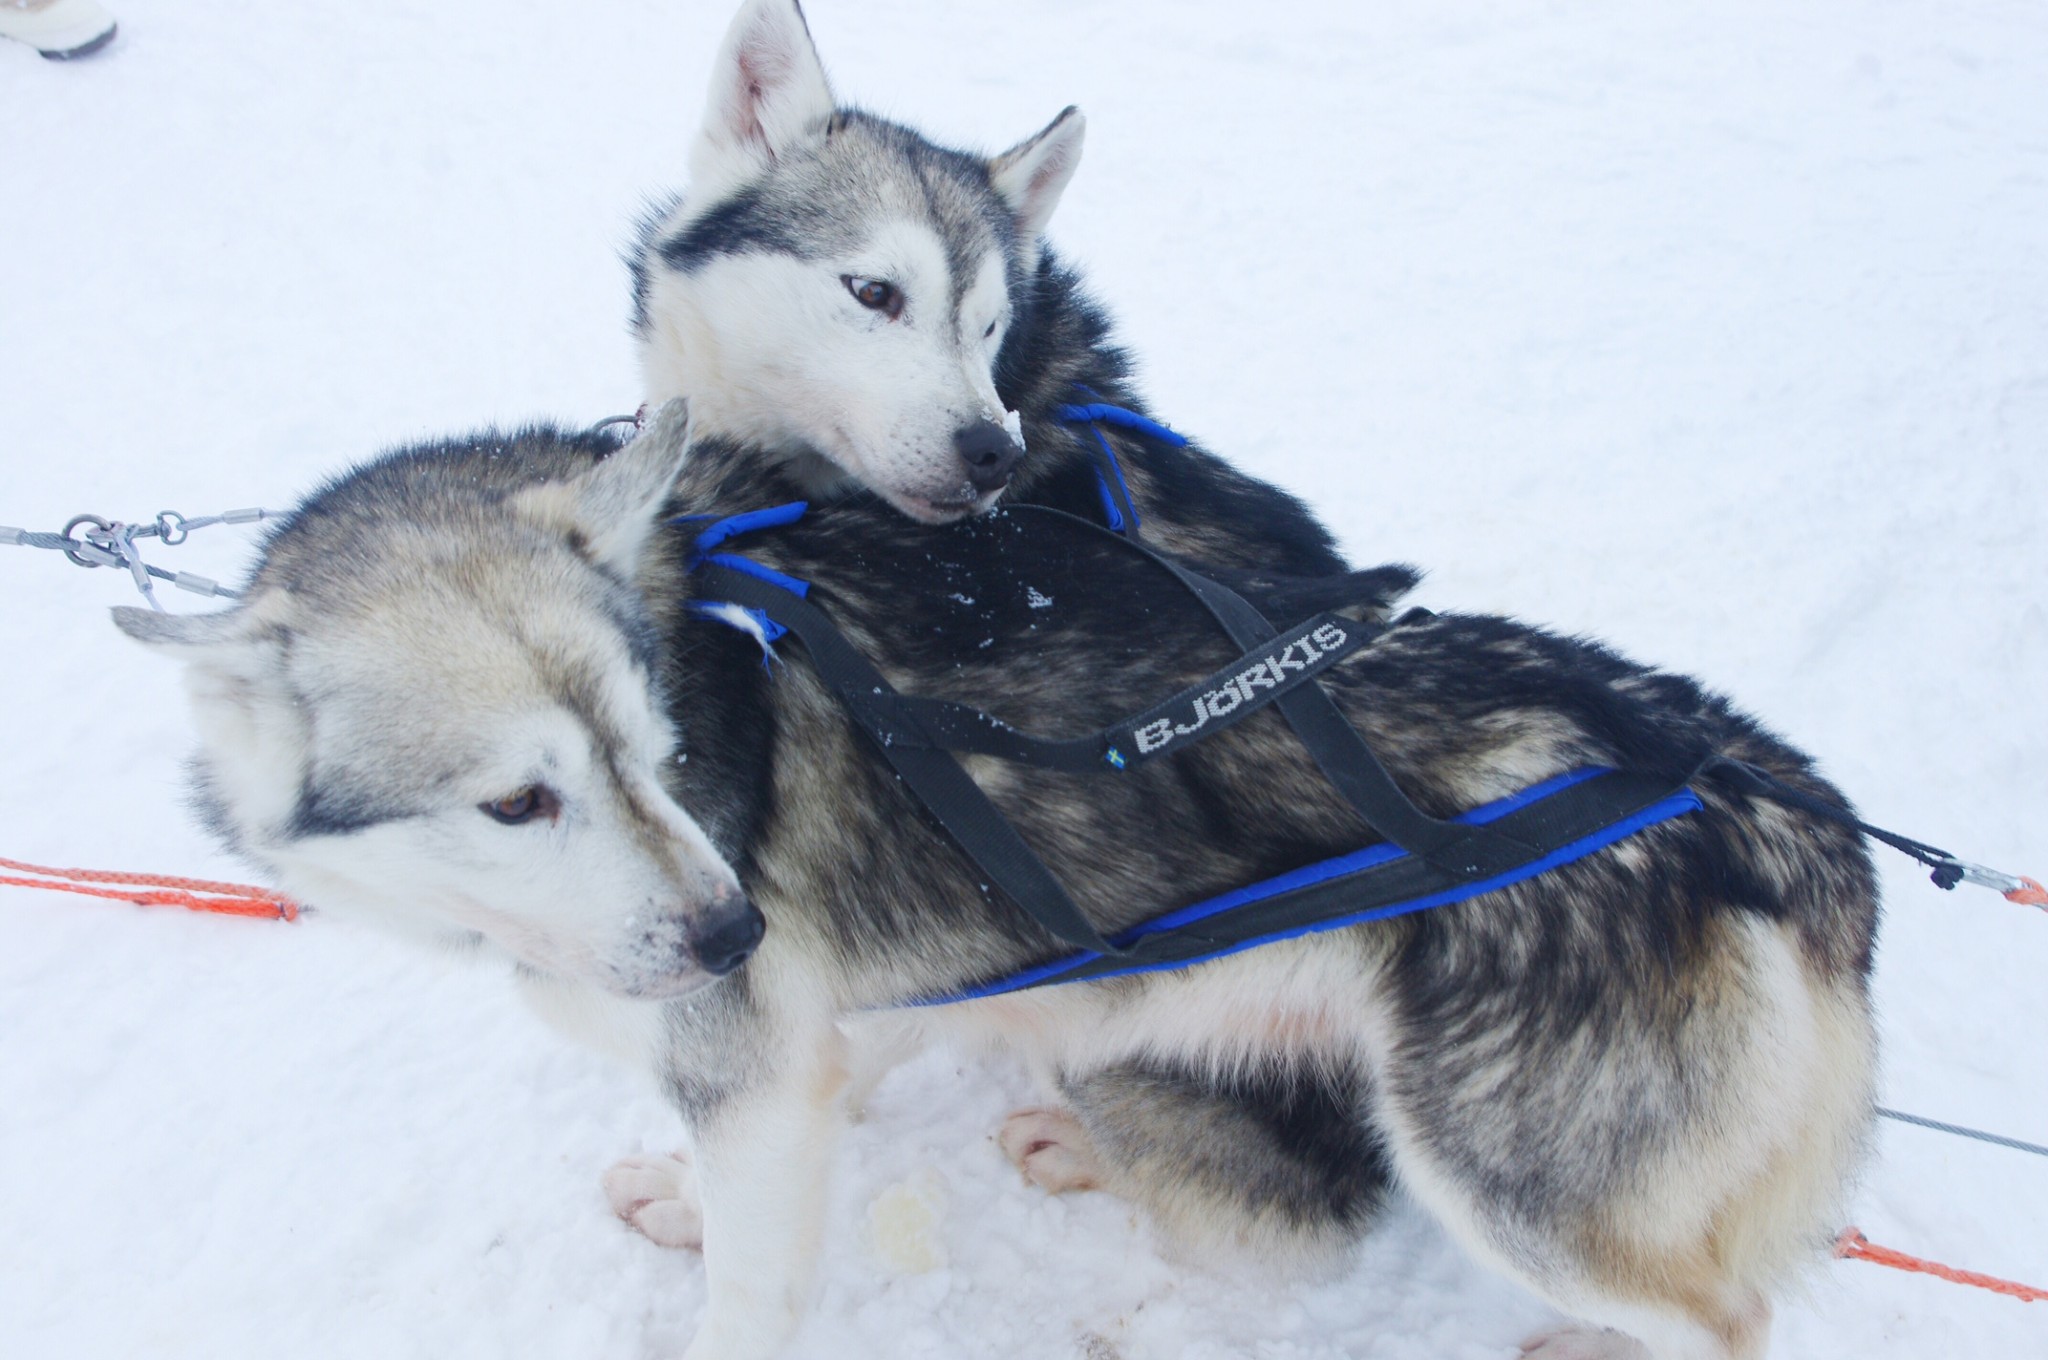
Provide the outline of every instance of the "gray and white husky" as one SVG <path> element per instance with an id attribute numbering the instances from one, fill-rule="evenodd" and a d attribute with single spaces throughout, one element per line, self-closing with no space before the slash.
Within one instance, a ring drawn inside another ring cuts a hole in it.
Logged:
<path id="1" fill-rule="evenodd" d="M 792 480 L 746 448 L 711 440 L 688 451 L 678 402 L 628 446 L 541 430 L 421 446 L 364 466 L 317 493 L 274 531 L 239 605 L 213 617 L 115 611 L 128 634 L 183 659 L 201 735 L 199 796 L 225 839 L 311 908 L 371 916 L 507 963 L 544 1014 L 659 1076 L 689 1129 L 690 1159 L 625 1167 L 614 1190 L 704 1247 L 710 1299 L 692 1360 L 770 1357 L 799 1321 L 820 1242 L 823 1181 L 848 1079 L 849 1035 L 898 1024 L 1010 1046 L 1043 1076 L 1052 1105 L 1013 1116 L 1002 1146 L 1042 1186 L 1103 1188 L 1140 1204 L 1167 1234 L 1301 1257 L 1340 1251 L 1369 1219 L 1385 1165 L 1472 1252 L 1582 1320 L 1526 1343 L 1530 1356 L 1753 1360 L 1764 1352 L 1773 1291 L 1822 1248 L 1869 1121 L 1874 1046 L 1866 990 L 1876 909 L 1873 875 L 1860 841 L 1834 823 L 1698 779 L 1702 807 L 1560 869 L 1451 907 L 1289 940 L 1187 968 L 906 1011 L 905 1006 L 1064 953 L 926 819 L 792 644 L 765 667 L 762 636 L 729 611 L 696 611 L 683 515 L 727 515 L 789 500 Z M 871 500 L 846 500 L 745 542 L 750 557 L 794 577 L 900 690 L 970 702 L 1048 736 L 1091 732 L 1234 659 L 1200 606 L 1110 536 L 1016 514 L 921 526 Z M 1584 765 L 1624 766 L 1679 780 L 1717 751 L 1834 801 L 1805 758 L 1691 682 L 1505 619 L 1445 615 L 1404 621 L 1324 674 L 1323 683 L 1418 804 L 1441 817 Z M 968 759 L 968 769 L 1105 932 L 1373 839 L 1270 712 L 1202 743 L 1121 774 L 1084 777 Z"/>
<path id="2" fill-rule="evenodd" d="M 1080 161 L 1085 119 L 1071 106 L 1040 131 L 993 158 L 938 146 L 914 130 L 836 102 L 796 0 L 748 0 L 733 21 L 716 62 L 684 194 L 651 215 L 630 258 L 645 396 L 651 409 L 672 398 L 689 399 L 700 436 L 726 439 L 786 466 L 812 500 L 863 487 L 920 521 L 941 522 L 984 511 L 999 498 L 1045 504 L 1099 520 L 1103 511 L 1086 432 L 1058 418 L 1062 404 L 1100 401 L 1142 411 L 1125 355 L 1109 341 L 1109 321 L 1040 237 Z M 1145 534 L 1157 546 L 1221 565 L 1313 576 L 1343 570 L 1330 536 L 1295 497 L 1246 476 L 1206 451 L 1109 430 Z"/>

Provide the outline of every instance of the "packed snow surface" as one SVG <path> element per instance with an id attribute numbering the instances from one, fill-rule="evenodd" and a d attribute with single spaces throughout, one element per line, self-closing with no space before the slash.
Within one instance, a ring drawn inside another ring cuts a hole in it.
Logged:
<path id="1" fill-rule="evenodd" d="M 1423 564 L 1428 605 L 1512 612 L 1702 676 L 1814 753 L 1872 817 L 2007 870 L 2048 870 L 2048 25 L 2036 0 L 1683 4 L 1333 3 L 814 0 L 809 18 L 842 96 L 984 149 L 1010 145 L 1074 101 L 1091 115 L 1088 152 L 1051 230 L 1115 310 L 1161 416 L 1316 504 L 1355 559 Z M 0 521 L 51 530 L 81 510 L 126 517 L 289 503 L 320 479 L 399 440 L 544 415 L 582 424 L 638 404 L 620 251 L 643 199 L 678 185 L 727 3 L 113 0 L 123 35 L 102 57 L 65 67 L 0 44 Z M 700 1259 L 642 1241 L 608 1214 L 597 1177 L 619 1155 L 675 1146 L 679 1124 L 653 1091 L 529 1018 L 503 979 L 325 920 L 273 925 L 0 888 L 0 1354 L 24 1357 L 659 1356 L 681 1350 L 704 1301 Z M 893 1076 L 838 1154 L 821 1295 L 795 1356 L 1498 1360 L 1553 1314 L 1468 1260 L 1417 1208 L 1401 1204 L 1338 1279 L 1279 1281 L 1171 1261 L 1118 1202 L 1025 1187 L 989 1137 L 1029 1088 L 1005 1066 L 934 1054 Z M 118 576 L 3 547 L 5 644 L 0 650 L 1 854 L 44 862 L 237 877 L 182 806 L 180 760 L 194 742 L 172 666 L 117 636 L 104 609 L 133 598 Z M 1878 981 L 1887 1104 L 2048 1142 L 2048 919 L 1972 889 L 1945 895 L 1893 856 Z M 2048 1285 L 2048 1161 L 1885 1124 L 1852 1215 L 1875 1241 Z M 2048 1312 L 1920 1277 L 1839 1262 L 1781 1309 L 1773 1357 L 2048 1356 Z M 215 528 L 160 561 L 230 579 L 247 560 L 247 531 Z"/>

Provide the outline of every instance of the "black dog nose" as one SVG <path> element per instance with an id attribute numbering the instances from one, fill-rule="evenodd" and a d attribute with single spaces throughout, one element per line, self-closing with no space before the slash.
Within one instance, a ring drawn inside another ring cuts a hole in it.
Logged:
<path id="1" fill-rule="evenodd" d="M 765 932 L 765 920 L 757 908 L 744 898 L 735 896 L 714 904 L 714 913 L 703 929 L 692 933 L 691 948 L 702 968 L 713 976 L 722 976 L 733 971 L 746 961 L 758 946 Z"/>
<path id="2" fill-rule="evenodd" d="M 983 493 L 998 490 L 1007 485 L 1023 451 L 1002 426 L 985 420 L 957 430 L 954 436 L 956 449 L 966 466 L 969 480 L 976 490 Z"/>

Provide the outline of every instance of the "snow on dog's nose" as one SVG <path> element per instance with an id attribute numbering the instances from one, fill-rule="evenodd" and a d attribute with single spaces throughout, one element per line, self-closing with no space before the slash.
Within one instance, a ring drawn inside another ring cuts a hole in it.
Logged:
<path id="1" fill-rule="evenodd" d="M 956 430 L 953 436 L 955 447 L 966 467 L 969 480 L 977 492 L 984 494 L 999 490 L 1007 485 L 1024 450 L 1002 426 L 991 421 L 982 420 Z"/>

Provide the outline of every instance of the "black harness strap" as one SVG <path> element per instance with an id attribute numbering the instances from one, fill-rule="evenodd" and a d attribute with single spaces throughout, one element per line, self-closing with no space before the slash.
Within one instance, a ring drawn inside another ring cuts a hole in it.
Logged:
<path id="1" fill-rule="evenodd" d="M 823 679 L 915 795 L 976 864 L 1024 910 L 1057 938 L 1075 947 L 1121 959 L 1126 953 L 1093 928 L 1069 894 L 956 761 L 953 750 L 997 756 L 1069 772 L 1100 771 L 1104 760 L 1117 768 L 1227 726 L 1270 702 L 1280 711 L 1324 774 L 1373 832 L 1459 883 L 1485 879 L 1540 858 L 1547 849 L 1498 826 L 1432 819 L 1414 806 L 1313 676 L 1382 631 L 1336 615 L 1321 616 L 1282 634 L 1255 606 L 1234 591 L 1138 543 L 1048 507 L 1021 506 L 1007 512 L 1063 520 L 1141 555 L 1169 573 L 1198 599 L 1246 654 L 1229 667 L 1152 710 L 1091 736 L 1062 742 L 1031 737 L 966 704 L 899 694 L 825 615 L 772 572 L 755 574 L 701 555 L 697 566 L 706 599 L 730 601 L 798 634 Z M 1182 701 L 1209 720 L 1181 724 L 1170 716 Z M 1269 691 L 1257 686 L 1260 676 L 1275 681 Z"/>
<path id="2" fill-rule="evenodd" d="M 1482 879 L 1534 858 L 1541 850 L 1500 829 L 1434 820 L 1415 807 L 1321 686 L 1306 683 L 1276 697 L 1274 702 L 1324 774 L 1371 829 L 1393 843 L 1460 879 Z M 1252 650 L 1277 638 L 1277 630 L 1255 606 L 1234 591 L 1129 538 L 1113 539 L 1168 571 L 1199 600 L 1239 646 Z M 1054 518 L 1077 524 L 1098 535 L 1104 531 L 1082 519 L 1048 507 L 1018 506 L 1006 513 Z"/>
<path id="3" fill-rule="evenodd" d="M 1374 832 L 1464 880 L 1483 878 L 1534 857 L 1538 850 L 1503 831 L 1431 819 L 1412 803 L 1321 686 L 1303 686 L 1277 700 L 1281 712 L 1324 774 Z M 1084 441 L 1103 493 L 1119 521 L 1111 536 L 1173 574 L 1214 616 L 1238 646 L 1249 649 L 1274 638 L 1274 626 L 1255 606 L 1221 583 L 1186 568 L 1141 542 L 1137 517 L 1120 464 L 1098 422 L 1106 420 L 1175 442 L 1181 437 L 1131 412 L 1098 404 L 1062 407 L 1062 419 L 1087 425 L 1094 441 Z M 1009 514 L 1032 513 L 1066 519 L 1100 533 L 1100 527 L 1050 507 L 1011 506 Z"/>
<path id="4" fill-rule="evenodd" d="M 904 726 L 894 718 L 905 700 L 819 609 L 782 587 L 711 561 L 697 568 L 708 596 L 762 611 L 802 640 L 819 674 L 919 800 L 984 873 L 1048 931 L 1073 947 L 1119 957 L 1124 952 L 1100 936 L 1058 881 L 950 754 L 924 741 L 897 740 Z M 1099 755 L 1088 768 L 1100 768 Z"/>
<path id="5" fill-rule="evenodd" d="M 1099 773 L 1105 763 L 1117 770 L 1168 753 L 1237 723 L 1302 686 L 1385 630 L 1334 614 L 1322 614 L 1254 646 L 1232 663 L 1154 707 L 1083 737 L 1055 741 L 1026 734 L 982 710 L 952 701 L 900 694 L 873 715 L 895 741 L 966 753 L 988 755 L 1070 773 Z"/>
<path id="6" fill-rule="evenodd" d="M 1950 890 L 1967 878 L 1970 865 L 1938 847 L 1883 829 L 1858 818 L 1845 808 L 1795 788 L 1758 767 L 1729 757 L 1713 756 L 1705 764 L 1701 772 L 1719 777 L 1743 793 L 1767 797 L 1852 829 L 1893 848 L 1931 869 L 1931 880 L 1941 889 Z"/>
<path id="7" fill-rule="evenodd" d="M 1118 960 L 1128 951 L 1101 936 L 1051 872 L 962 768 L 952 751 L 985 754 L 1069 772 L 1100 772 L 1105 761 L 1117 769 L 1226 727 L 1269 703 L 1279 709 L 1325 774 L 1370 828 L 1436 874 L 1460 883 L 1484 879 L 1541 858 L 1546 848 L 1493 825 L 1436 821 L 1413 805 L 1313 677 L 1384 630 L 1336 615 L 1322 615 L 1282 634 L 1256 607 L 1232 590 L 1123 537 L 1113 539 L 1164 568 L 1196 596 L 1246 653 L 1226 668 L 1148 711 L 1090 736 L 1064 741 L 1037 739 L 967 705 L 898 693 L 826 616 L 772 573 L 755 574 L 704 556 L 697 567 L 705 599 L 729 601 L 796 633 L 823 679 L 912 792 L 978 867 L 1040 925 L 1070 946 Z M 1010 511 L 1056 517 L 1102 533 L 1084 520 L 1039 506 Z"/>

